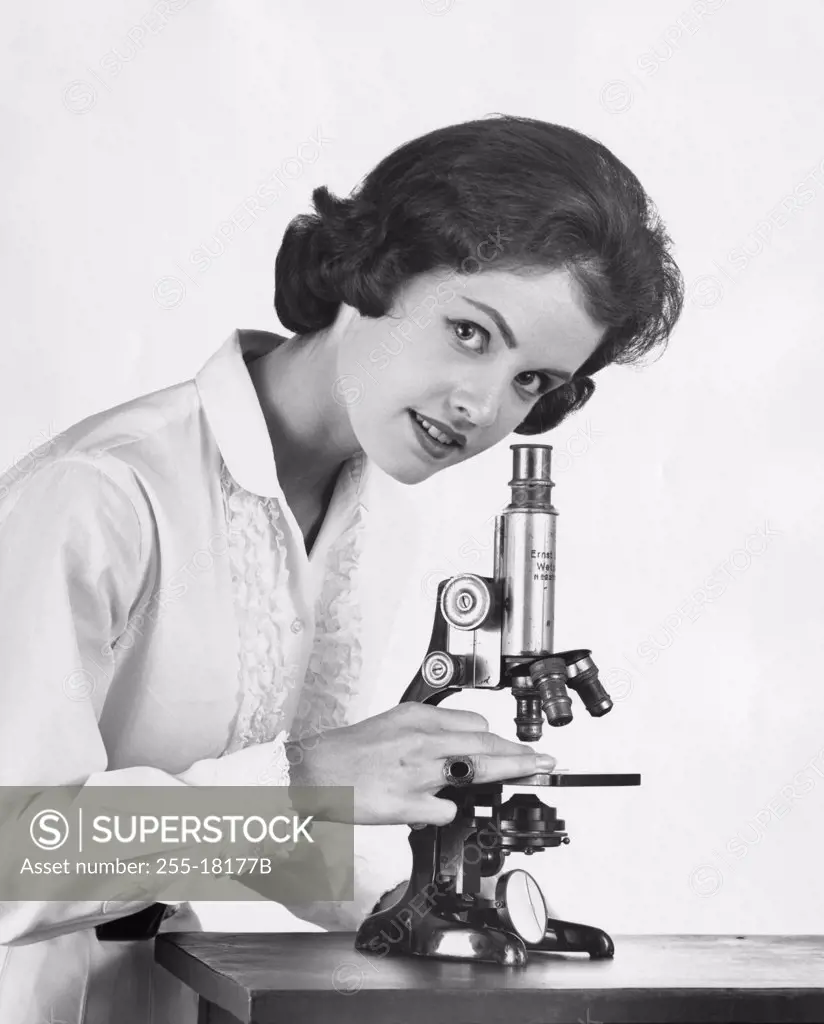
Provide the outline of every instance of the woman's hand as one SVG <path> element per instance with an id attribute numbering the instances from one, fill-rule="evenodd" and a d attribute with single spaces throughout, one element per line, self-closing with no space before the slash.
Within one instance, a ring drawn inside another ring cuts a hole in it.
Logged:
<path id="1" fill-rule="evenodd" d="M 354 822 L 360 824 L 420 824 L 444 825 L 454 820 L 456 803 L 434 795 L 447 784 L 442 773 L 445 758 L 454 755 L 470 755 L 475 765 L 474 783 L 494 782 L 553 769 L 556 760 L 547 754 L 536 754 L 530 746 L 506 739 L 490 732 L 486 718 L 473 712 L 441 708 L 410 701 L 352 726 L 329 730 L 313 738 L 311 746 L 296 740 L 287 744 L 287 755 L 299 752 L 300 756 L 290 757 L 292 785 L 300 787 L 354 786 Z M 339 808 L 319 808 L 315 816 L 320 820 L 342 820 Z"/>

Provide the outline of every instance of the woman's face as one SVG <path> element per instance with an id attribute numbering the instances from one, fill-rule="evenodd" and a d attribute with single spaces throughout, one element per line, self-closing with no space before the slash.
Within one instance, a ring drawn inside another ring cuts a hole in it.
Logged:
<path id="1" fill-rule="evenodd" d="M 354 314 L 339 338 L 334 400 L 347 410 L 352 430 L 365 453 L 386 473 L 404 484 L 417 484 L 443 469 L 476 456 L 511 435 L 541 397 L 570 378 L 598 346 L 605 330 L 586 314 L 575 280 L 564 270 L 533 272 L 528 275 L 488 269 L 466 276 L 447 269 L 416 276 L 402 290 L 390 315 L 375 320 Z M 445 446 L 416 421 L 419 416 L 451 437 L 454 443 Z"/>

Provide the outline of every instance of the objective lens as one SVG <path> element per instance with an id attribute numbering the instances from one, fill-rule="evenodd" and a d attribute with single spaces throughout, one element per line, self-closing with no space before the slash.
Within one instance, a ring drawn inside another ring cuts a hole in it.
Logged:
<path id="1" fill-rule="evenodd" d="M 568 676 L 567 683 L 568 687 L 578 693 L 587 711 L 594 717 L 601 717 L 612 709 L 613 703 L 609 695 L 605 690 L 599 680 L 598 669 L 590 657 L 591 652 L 587 650 L 579 650 L 566 653 L 565 658 Z"/>
<path id="2" fill-rule="evenodd" d="M 572 720 L 571 700 L 566 688 L 567 678 L 566 668 L 563 658 L 541 658 L 530 666 L 530 675 L 539 694 L 542 707 L 550 726 L 557 727 L 569 724 Z"/>
<path id="3" fill-rule="evenodd" d="M 537 696 L 523 696 L 517 695 L 517 708 L 515 720 L 517 739 L 522 742 L 536 742 L 542 738 L 543 717 L 541 707 L 541 699 Z"/>
<path id="4" fill-rule="evenodd" d="M 613 703 L 597 678 L 587 681 L 572 680 L 568 682 L 568 686 L 579 694 L 588 712 L 594 717 L 600 717 L 611 711 Z"/>

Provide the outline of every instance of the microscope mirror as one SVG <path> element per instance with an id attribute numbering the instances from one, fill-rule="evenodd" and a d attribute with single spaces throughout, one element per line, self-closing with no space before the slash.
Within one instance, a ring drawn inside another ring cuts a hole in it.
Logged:
<path id="1" fill-rule="evenodd" d="M 496 885 L 496 902 L 499 907 L 498 913 L 504 928 L 520 936 L 525 942 L 536 943 L 543 939 L 546 931 L 548 914 L 546 904 L 538 884 L 530 874 L 519 868 L 501 875 Z"/>

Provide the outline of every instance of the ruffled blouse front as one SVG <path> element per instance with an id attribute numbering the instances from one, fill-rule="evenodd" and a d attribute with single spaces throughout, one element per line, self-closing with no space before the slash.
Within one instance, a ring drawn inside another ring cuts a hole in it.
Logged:
<path id="1" fill-rule="evenodd" d="M 341 474 L 327 516 L 334 516 L 331 544 L 324 524 L 315 547 L 324 539 L 324 549 L 309 567 L 310 591 L 314 598 L 313 622 L 300 618 L 296 569 L 308 567 L 297 545 L 303 546 L 303 536 L 292 537 L 289 521 L 278 499 L 256 495 L 242 489 L 223 466 L 221 484 L 227 521 L 235 603 L 239 634 L 239 705 L 226 754 L 260 742 L 309 739 L 324 731 L 352 724 L 355 698 L 364 695 L 361 600 L 362 548 L 368 512 L 358 497 L 365 456 L 361 453 L 349 461 Z M 383 827 L 379 846 L 373 827 L 354 827 L 354 900 L 285 905 L 297 916 L 332 930 L 353 930 L 369 912 L 375 899 L 407 876 L 410 856 L 406 827 Z M 265 784 L 288 785 L 290 764 L 285 754 L 267 773 Z M 348 842 L 348 827 L 320 821 L 315 826 L 331 842 L 336 830 Z"/>
<path id="2" fill-rule="evenodd" d="M 365 458 L 362 452 L 348 461 L 341 472 L 327 516 L 335 512 L 336 521 L 331 542 L 327 536 L 319 572 L 309 573 L 309 592 L 315 599 L 309 623 L 301 616 L 296 583 L 296 547 L 304 538 L 292 536 L 280 500 L 247 492 L 234 480 L 224 464 L 221 470 L 221 485 L 228 532 L 228 545 L 239 637 L 239 706 L 225 754 L 271 740 L 299 739 L 318 731 L 342 726 L 361 676 L 361 618 L 357 597 L 357 577 L 365 508 L 355 497 Z M 274 784 L 288 784 L 288 772 L 284 769 L 281 779 L 271 779 Z"/>

